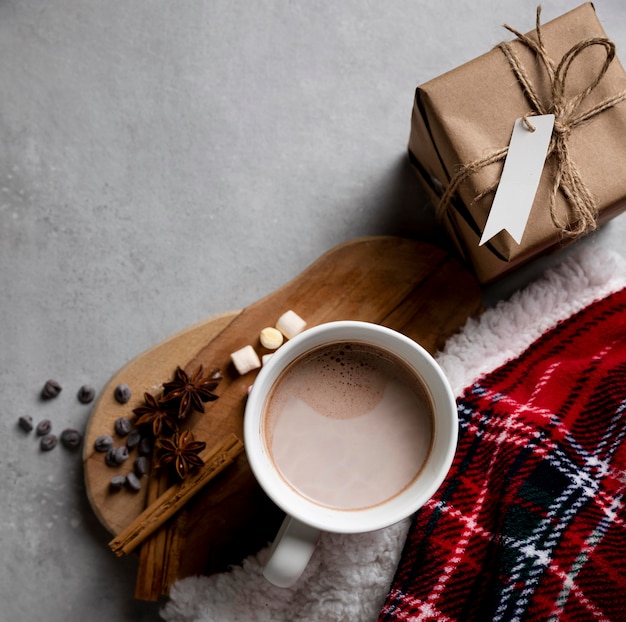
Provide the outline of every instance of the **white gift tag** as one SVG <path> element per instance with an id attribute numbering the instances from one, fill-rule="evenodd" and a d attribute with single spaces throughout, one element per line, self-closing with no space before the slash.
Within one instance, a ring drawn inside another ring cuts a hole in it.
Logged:
<path id="1" fill-rule="evenodd" d="M 530 131 L 521 118 L 516 120 L 502 174 L 479 245 L 483 245 L 502 230 L 507 230 L 516 242 L 520 244 L 532 207 L 546 159 L 554 124 L 554 114 L 528 117 L 529 122 L 535 127 L 535 131 Z"/>

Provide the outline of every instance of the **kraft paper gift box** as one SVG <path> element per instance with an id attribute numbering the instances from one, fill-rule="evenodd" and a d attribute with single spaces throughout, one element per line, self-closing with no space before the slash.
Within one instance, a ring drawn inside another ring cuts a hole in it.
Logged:
<path id="1" fill-rule="evenodd" d="M 605 222 L 626 208 L 626 75 L 596 15 L 593 5 L 589 2 L 541 26 L 537 11 L 537 28 L 526 35 L 513 31 L 517 38 L 504 43 L 481 56 L 416 88 L 408 153 L 413 167 L 429 192 L 443 224 L 455 246 L 482 283 L 493 281 L 538 255 L 554 250 Z M 500 177 L 515 120 L 525 116 L 532 125 L 532 115 L 555 113 L 555 128 L 535 199 L 520 245 L 504 229 L 483 246 L 478 245 Z"/>

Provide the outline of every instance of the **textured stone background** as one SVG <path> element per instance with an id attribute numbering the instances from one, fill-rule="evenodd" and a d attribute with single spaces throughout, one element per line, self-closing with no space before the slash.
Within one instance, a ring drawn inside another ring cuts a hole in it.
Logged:
<path id="1" fill-rule="evenodd" d="M 405 160 L 414 87 L 484 52 L 508 35 L 500 26 L 506 21 L 524 32 L 534 27 L 535 0 L 426 1 L 194 1 L 0 0 L 0 560 L 0 621 L 13 622 L 41 620 L 140 621 L 157 619 L 157 606 L 132 601 L 136 559 L 117 560 L 107 549 L 108 534 L 99 526 L 85 498 L 79 458 L 59 448 L 47 455 L 15 426 L 18 415 L 52 418 L 57 432 L 67 426 L 83 427 L 90 410 L 75 400 L 76 389 L 86 381 L 99 388 L 127 361 L 180 329 L 222 311 L 241 308 L 288 281 L 333 245 L 361 235 L 392 233 L 437 240 L 430 210 Z M 626 7 L 621 0 L 598 0 L 595 9 L 626 60 Z M 585 242 L 624 250 L 626 221 L 622 216 Z M 485 294 L 490 303 L 529 279 L 550 259 L 532 266 Z M 48 377 L 55 377 L 66 387 L 57 401 L 41 404 L 37 392 Z M 570 0 L 547 0 L 543 8 L 546 21 L 579 4 Z"/>

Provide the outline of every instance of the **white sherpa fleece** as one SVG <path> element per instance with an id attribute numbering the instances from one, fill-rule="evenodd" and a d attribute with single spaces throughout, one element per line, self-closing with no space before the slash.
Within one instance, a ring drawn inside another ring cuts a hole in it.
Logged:
<path id="1" fill-rule="evenodd" d="M 268 552 L 266 548 L 229 572 L 205 577 L 190 577 L 179 581 L 171 588 L 170 599 L 161 612 L 163 620 L 174 622 L 374 622 L 387 594 L 400 556 L 409 524 L 409 518 L 396 525 L 372 533 L 349 535 L 324 533 L 305 573 L 294 587 L 285 589 L 272 586 L 260 575 Z M 626 262 L 616 253 L 591 246 L 582 246 L 556 267 L 547 271 L 543 277 L 494 307 L 487 310 L 478 319 L 470 319 L 459 333 L 450 338 L 437 359 L 450 380 L 455 396 L 481 376 L 520 354 L 544 332 L 594 301 L 626 286 Z"/>

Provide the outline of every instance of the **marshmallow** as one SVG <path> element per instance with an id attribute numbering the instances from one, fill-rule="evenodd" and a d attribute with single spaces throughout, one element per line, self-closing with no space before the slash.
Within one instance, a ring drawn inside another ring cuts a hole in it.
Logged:
<path id="1" fill-rule="evenodd" d="M 289 310 L 282 315 L 281 315 L 276 324 L 276 328 L 288 339 L 290 339 L 302 331 L 306 327 L 306 322 L 292 310 Z"/>
<path id="2" fill-rule="evenodd" d="M 251 345 L 248 345 L 234 352 L 230 355 L 232 361 L 239 374 L 243 375 L 262 366 L 257 353 Z"/>

